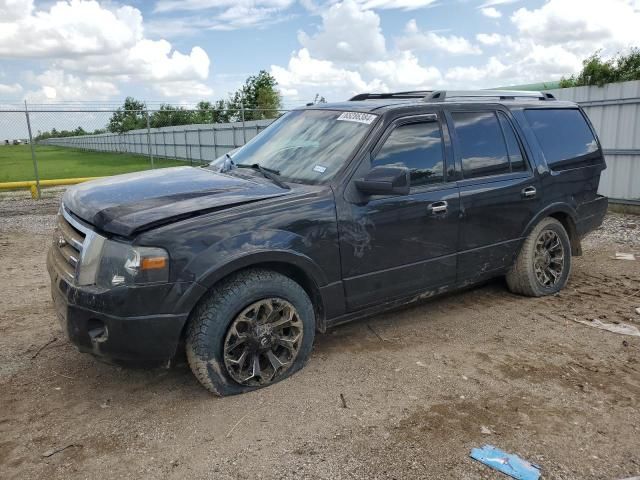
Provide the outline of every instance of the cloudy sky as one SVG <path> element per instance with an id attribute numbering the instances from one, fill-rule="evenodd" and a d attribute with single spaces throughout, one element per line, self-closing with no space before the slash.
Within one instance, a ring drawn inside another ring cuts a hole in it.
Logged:
<path id="1" fill-rule="evenodd" d="M 578 71 L 584 57 L 599 49 L 607 56 L 640 44 L 640 0 L 194 0 L 50 1 L 0 0 L 0 102 L 25 100 L 33 102 L 91 100 L 120 102 L 127 94 L 150 101 L 184 102 L 222 98 L 241 84 L 246 77 L 264 68 L 278 79 L 285 105 L 292 106 L 311 100 L 316 92 L 331 100 L 341 100 L 357 92 L 452 87 L 490 87 L 553 80 Z"/>

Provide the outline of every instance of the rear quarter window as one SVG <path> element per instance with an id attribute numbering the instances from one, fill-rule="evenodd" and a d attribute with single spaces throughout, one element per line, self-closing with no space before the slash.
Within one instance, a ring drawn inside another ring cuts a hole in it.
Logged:
<path id="1" fill-rule="evenodd" d="M 563 169 L 575 167 L 582 163 L 599 157 L 598 152 L 598 145 L 595 137 L 582 113 L 577 109 L 525 109 L 524 114 L 539 143 L 549 167 L 553 169 Z"/>

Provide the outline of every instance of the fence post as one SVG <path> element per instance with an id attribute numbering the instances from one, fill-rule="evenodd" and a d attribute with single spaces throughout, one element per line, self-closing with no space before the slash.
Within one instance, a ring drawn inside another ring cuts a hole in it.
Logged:
<path id="1" fill-rule="evenodd" d="M 242 120 L 243 136 L 243 145 L 246 144 L 246 130 L 245 121 L 244 104 L 245 103 L 241 102 L 241 116 Z M 234 137 L 234 146 L 235 144 L 235 135 Z"/>
<path id="2" fill-rule="evenodd" d="M 154 158 L 152 153 L 151 144 L 150 120 L 148 109 L 145 109 L 146 116 L 147 134 L 147 138 L 148 154 L 150 158 L 151 166 L 152 169 L 154 169 Z"/>
<path id="3" fill-rule="evenodd" d="M 214 155 L 214 159 L 217 159 L 218 157 L 218 149 L 217 134 L 217 130 L 214 125 L 212 128 L 213 132 L 213 143 Z"/>
<path id="4" fill-rule="evenodd" d="M 31 153 L 34 169 L 36 185 L 36 196 L 34 197 L 34 193 L 32 189 L 32 197 L 38 199 L 41 198 L 40 183 L 37 161 L 35 151 L 35 147 L 33 141 L 32 131 L 30 123 L 30 119 L 28 110 L 27 101 L 24 101 L 25 107 L 25 111 L 28 130 Z"/>
<path id="5" fill-rule="evenodd" d="M 193 165 L 192 159 L 188 158 L 190 157 L 187 145 L 188 138 L 187 137 L 187 130 L 185 127 L 184 133 L 185 151 L 185 156 L 187 160 L 190 160 L 190 164 Z"/>

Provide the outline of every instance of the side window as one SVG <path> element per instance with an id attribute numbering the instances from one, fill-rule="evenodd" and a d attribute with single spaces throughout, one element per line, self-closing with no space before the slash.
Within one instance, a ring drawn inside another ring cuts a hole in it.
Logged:
<path id="1" fill-rule="evenodd" d="M 534 133 L 541 147 L 548 165 L 552 168 L 571 164 L 576 159 L 597 151 L 598 147 L 596 140 L 584 117 L 578 109 L 525 109 L 524 114 Z"/>
<path id="2" fill-rule="evenodd" d="M 510 173 L 509 159 L 502 131 L 495 112 L 452 112 L 455 129 L 461 151 L 463 174 L 465 179 Z"/>
<path id="3" fill-rule="evenodd" d="M 411 186 L 417 186 L 444 182 L 444 159 L 442 138 L 439 123 L 435 121 L 401 125 L 393 129 L 372 161 L 372 167 L 385 166 L 395 166 L 406 167 L 410 170 Z"/>
<path id="4" fill-rule="evenodd" d="M 527 168 L 522 151 L 515 132 L 512 125 L 504 114 L 498 111 L 498 116 L 504 135 L 507 146 L 508 154 L 510 160 L 512 172 L 517 172 L 526 171 Z"/>

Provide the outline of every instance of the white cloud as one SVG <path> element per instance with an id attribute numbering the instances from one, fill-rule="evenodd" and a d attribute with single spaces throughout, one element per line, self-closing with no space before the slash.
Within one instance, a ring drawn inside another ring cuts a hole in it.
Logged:
<path id="1" fill-rule="evenodd" d="M 493 7 L 485 7 L 480 9 L 481 13 L 485 16 L 491 18 L 500 18 L 502 17 L 502 13 L 500 11 Z"/>
<path id="2" fill-rule="evenodd" d="M 57 69 L 49 69 L 38 75 L 34 75 L 33 82 L 39 86 L 38 90 L 31 91 L 26 94 L 27 99 L 32 102 L 51 101 L 59 101 L 83 99 L 100 100 L 105 100 L 119 93 L 118 87 L 114 83 L 104 80 L 91 78 L 87 79 L 76 76 Z"/>
<path id="3" fill-rule="evenodd" d="M 0 16 L 0 55 L 7 57 L 42 57 L 80 55 L 115 52 L 132 46 L 142 38 L 142 16 L 139 10 L 129 6 L 120 7 L 112 11 L 102 7 L 95 1 L 70 0 L 57 2 L 47 11 L 31 11 L 8 23 Z"/>
<path id="4" fill-rule="evenodd" d="M 286 20 L 288 17 L 280 15 L 280 9 L 276 8 L 267 8 L 253 7 L 241 5 L 236 5 L 227 9 L 219 15 L 216 16 L 208 28 L 215 30 L 233 30 L 260 26 L 261 27 Z"/>
<path id="5" fill-rule="evenodd" d="M 441 78 L 440 71 L 434 67 L 425 67 L 420 65 L 416 56 L 408 50 L 400 53 L 393 59 L 367 62 L 363 68 L 363 72 L 367 73 L 374 77 L 382 80 L 392 90 L 406 87 L 429 88 L 440 82 Z"/>
<path id="6" fill-rule="evenodd" d="M 364 10 L 352 0 L 345 0 L 344 2 L 335 4 L 322 14 L 322 26 L 317 33 L 310 35 L 305 32 L 299 32 L 298 37 L 300 44 L 308 50 L 315 57 L 334 61 L 357 62 L 369 59 L 376 59 L 383 58 L 386 52 L 385 38 L 382 33 L 380 26 L 380 17 L 374 12 L 370 10 Z"/>
<path id="7" fill-rule="evenodd" d="M 31 3 L 15 10 L 21 14 L 15 21 L 7 22 L 0 16 L 0 56 L 16 58 L 39 58 L 45 64 L 45 72 L 31 77 L 31 81 L 37 88 L 27 94 L 43 99 L 106 98 L 119 93 L 118 84 L 126 82 L 146 82 L 162 93 L 167 93 L 174 87 L 177 93 L 185 91 L 188 85 L 193 92 L 212 92 L 203 82 L 209 77 L 210 60 L 206 52 L 200 47 L 193 47 L 189 53 L 183 53 L 177 50 L 166 40 L 153 40 L 145 38 L 142 14 L 138 9 L 124 5 L 111 8 L 110 2 L 104 6 L 93 0 L 67 0 L 55 2 L 48 9 L 36 10 Z M 0 0 L 0 11 L 9 8 L 17 0 Z"/>
<path id="8" fill-rule="evenodd" d="M 477 46 L 470 43 L 466 38 L 454 35 L 442 36 L 430 31 L 425 32 L 420 30 L 414 18 L 407 23 L 405 30 L 405 34 L 396 41 L 398 48 L 402 50 L 409 50 L 424 51 L 433 50 L 454 55 L 477 55 L 482 53 L 481 49 Z"/>
<path id="9" fill-rule="evenodd" d="M 486 34 L 482 33 L 476 35 L 476 40 L 480 43 L 484 45 L 490 46 L 494 46 L 506 41 L 509 38 L 497 33 Z"/>
<path id="10" fill-rule="evenodd" d="M 328 89 L 342 89 L 350 94 L 370 90 L 375 90 L 384 86 L 378 81 L 366 83 L 359 72 L 339 67 L 331 61 L 312 58 L 309 52 L 305 47 L 292 55 L 286 68 L 275 65 L 271 65 L 271 72 L 283 89 L 299 89 L 303 87 L 310 87 Z"/>
<path id="11" fill-rule="evenodd" d="M 141 75 L 152 80 L 188 80 L 197 79 L 204 80 L 208 78 L 210 64 L 209 57 L 203 49 L 197 46 L 192 48 L 191 52 L 187 55 L 173 49 L 170 43 L 165 40 L 154 41 L 145 39 L 139 42 L 129 50 L 127 61 L 137 65 Z"/>
<path id="12" fill-rule="evenodd" d="M 8 96 L 11 95 L 16 95 L 22 92 L 22 87 L 21 85 L 17 83 L 11 84 L 4 84 L 0 83 L 0 95 Z"/>
<path id="13" fill-rule="evenodd" d="M 637 45 L 639 39 L 638 30 L 640 23 L 640 12 L 632 0 L 608 0 L 605 5 L 599 0 L 550 0 L 540 8 L 531 10 L 524 8 L 518 9 L 510 18 L 523 38 L 528 38 L 540 45 L 553 45 L 562 44 L 568 49 L 577 53 L 590 53 L 601 47 L 616 49 Z"/>
<path id="14" fill-rule="evenodd" d="M 472 66 L 466 67 L 454 67 L 447 70 L 445 77 L 451 86 L 463 85 L 467 88 L 472 88 L 475 86 L 484 86 L 486 80 L 489 79 L 491 80 L 500 79 L 508 67 L 501 62 L 496 57 L 491 57 L 485 66 L 477 67 Z"/>
<path id="15" fill-rule="evenodd" d="M 208 86 L 196 81 L 175 81 L 173 82 L 161 82 L 153 83 L 152 88 L 157 92 L 164 97 L 199 100 L 203 98 L 209 97 L 213 94 L 213 90 Z"/>
<path id="16" fill-rule="evenodd" d="M 437 0 L 358 0 L 365 9 L 394 9 L 413 10 L 428 7 L 434 5 Z"/>
<path id="17" fill-rule="evenodd" d="M 483 45 L 500 48 L 500 55 L 492 57 L 481 66 L 461 66 L 448 69 L 445 73 L 445 79 L 453 85 L 478 88 L 500 85 L 527 83 L 552 80 L 578 72 L 581 68 L 583 59 L 597 50 L 602 50 L 605 55 L 611 55 L 638 43 L 637 25 L 640 25 L 640 6 L 629 0 L 610 0 L 605 8 L 596 0 L 548 0 L 542 7 L 535 9 L 520 8 L 510 18 L 517 31 L 513 37 L 496 33 L 476 35 L 476 40 Z"/>
<path id="18" fill-rule="evenodd" d="M 559 45 L 549 46 L 549 47 L 528 43 L 515 43 L 510 45 L 511 50 L 504 53 L 500 58 L 493 56 L 482 66 L 456 67 L 448 69 L 445 73 L 445 78 L 452 86 L 468 88 L 485 88 L 508 84 L 513 85 L 540 82 L 559 78 L 580 69 L 581 59 Z"/>
<path id="19" fill-rule="evenodd" d="M 520 1 L 521 0 L 488 0 L 479 6 L 479 8 L 484 8 L 493 6 L 506 5 L 516 3 Z"/>
<path id="20" fill-rule="evenodd" d="M 33 8 L 33 0 L 3 0 L 0 4 L 0 19 L 5 22 L 11 22 L 27 16 L 29 15 Z"/>
<path id="21" fill-rule="evenodd" d="M 233 6 L 274 8 L 283 9 L 290 7 L 296 0 L 161 0 L 156 3 L 155 8 L 155 12 L 163 12 L 213 9 L 228 8 Z"/>
<path id="22" fill-rule="evenodd" d="M 208 13 L 202 18 L 195 19 L 191 18 L 186 21 L 194 21 L 193 25 L 184 24 L 183 30 L 189 28 L 191 34 L 199 29 L 206 29 L 227 31 L 244 28 L 261 27 L 280 22 L 290 17 L 283 13 L 294 4 L 296 0 L 160 0 L 155 7 L 155 13 L 186 12 L 198 12 L 212 10 L 212 13 Z M 172 18 L 171 21 L 185 22 L 185 19 L 178 19 Z"/>
<path id="23" fill-rule="evenodd" d="M 353 0 L 357 3 L 364 9 L 376 9 L 380 10 L 397 9 L 408 11 L 435 6 L 438 4 L 438 0 Z M 308 11 L 317 14 L 321 13 L 326 5 L 337 3 L 336 0 L 327 0 L 323 6 L 321 0 L 299 0 L 300 5 Z"/>

